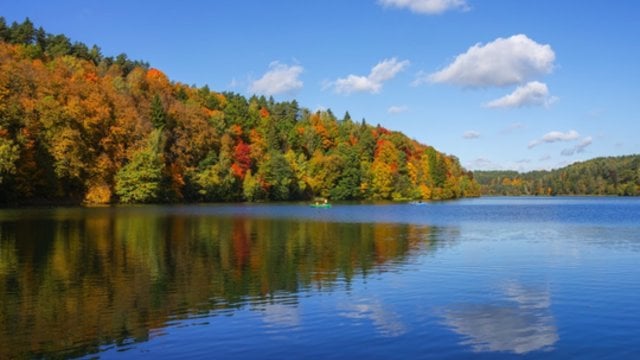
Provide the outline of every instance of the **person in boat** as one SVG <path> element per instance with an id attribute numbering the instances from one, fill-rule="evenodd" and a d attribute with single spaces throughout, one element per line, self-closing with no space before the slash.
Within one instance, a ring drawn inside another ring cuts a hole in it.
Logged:
<path id="1" fill-rule="evenodd" d="M 324 207 L 329 206 L 328 200 L 326 199 L 321 200 L 323 201 L 317 200 L 316 199 L 313 205 L 313 206 L 320 207 Z"/>

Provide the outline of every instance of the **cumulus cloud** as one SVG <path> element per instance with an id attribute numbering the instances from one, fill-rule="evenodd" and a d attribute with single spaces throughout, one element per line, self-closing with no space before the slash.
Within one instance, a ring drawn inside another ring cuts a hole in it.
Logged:
<path id="1" fill-rule="evenodd" d="M 447 11 L 456 9 L 461 10 L 465 10 L 469 8 L 465 0 L 379 0 L 378 3 L 385 7 L 406 8 L 410 9 L 414 13 L 428 14 L 430 15 L 443 13 Z"/>
<path id="2" fill-rule="evenodd" d="M 578 139 L 580 136 L 578 132 L 574 130 L 571 130 L 567 132 L 553 131 L 549 132 L 539 139 L 534 140 L 529 143 L 528 148 L 532 148 L 541 144 L 546 143 L 551 143 L 563 141 L 572 141 Z"/>
<path id="3" fill-rule="evenodd" d="M 401 113 L 406 112 L 408 111 L 408 107 L 404 105 L 400 105 L 402 106 L 390 106 L 387 111 L 390 114 L 397 114 Z"/>
<path id="4" fill-rule="evenodd" d="M 464 53 L 457 56 L 453 62 L 443 69 L 429 75 L 422 73 L 414 83 L 420 84 L 425 82 L 438 83 L 447 83 L 464 87 L 477 87 L 504 86 L 521 84 L 537 76 L 549 73 L 554 69 L 555 54 L 550 45 L 537 43 L 522 33 L 508 38 L 499 38 L 485 45 L 479 43 L 471 47 Z"/>
<path id="5" fill-rule="evenodd" d="M 570 148 L 565 148 L 567 149 L 562 150 L 561 155 L 566 156 L 571 156 L 577 153 L 581 153 L 585 151 L 586 148 L 592 144 L 592 140 L 593 140 L 591 136 L 586 136 L 581 142 Z"/>
<path id="6" fill-rule="evenodd" d="M 383 60 L 373 67 L 368 76 L 360 76 L 351 74 L 345 78 L 340 78 L 331 84 L 334 88 L 335 92 L 341 94 L 349 94 L 355 92 L 360 92 L 379 93 L 382 88 L 384 82 L 389 80 L 396 76 L 399 72 L 403 70 L 410 64 L 408 60 L 399 61 L 396 57 Z"/>
<path id="7" fill-rule="evenodd" d="M 511 108 L 527 106 L 549 106 L 558 99 L 558 98 L 550 96 L 547 85 L 537 81 L 533 81 L 521 86 L 517 87 L 514 92 L 505 96 L 485 104 L 486 107 L 491 108 Z"/>
<path id="8" fill-rule="evenodd" d="M 463 138 L 466 139 L 476 139 L 480 137 L 480 133 L 476 131 L 472 130 L 468 131 L 467 131 L 463 134 Z"/>
<path id="9" fill-rule="evenodd" d="M 251 83 L 249 89 L 253 94 L 272 95 L 286 93 L 301 89 L 303 86 L 303 82 L 298 78 L 304 70 L 302 66 L 298 65 L 292 65 L 290 66 L 276 61 L 269 64 L 269 70 L 259 79 Z"/>

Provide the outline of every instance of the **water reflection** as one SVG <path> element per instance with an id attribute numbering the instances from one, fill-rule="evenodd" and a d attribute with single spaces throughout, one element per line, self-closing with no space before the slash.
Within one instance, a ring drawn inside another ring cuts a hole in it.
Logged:
<path id="1" fill-rule="evenodd" d="M 300 316 L 300 311 L 297 305 L 274 303 L 269 303 L 258 307 L 257 310 L 262 311 L 263 313 L 263 321 L 267 324 L 274 327 L 293 327 L 297 326 L 301 323 Z"/>
<path id="2" fill-rule="evenodd" d="M 463 304 L 452 307 L 444 312 L 444 322 L 451 329 L 464 337 L 462 344 L 469 346 L 476 352 L 510 352 L 518 354 L 522 354 L 537 350 L 551 350 L 553 345 L 559 340 L 554 318 L 550 310 L 551 298 L 548 289 L 525 287 L 516 283 L 510 283 L 505 286 L 503 293 L 505 305 L 496 305 L 496 300 L 489 304 Z"/>
<path id="3" fill-rule="evenodd" d="M 263 314 L 263 321 L 269 326 L 290 327 L 301 322 L 296 297 L 307 290 L 322 291 L 348 286 L 354 278 L 384 271 L 389 264 L 403 264 L 413 253 L 429 251 L 437 245 L 435 234 L 430 227 L 405 224 L 334 223 L 297 220 L 199 215 L 186 215 L 179 212 L 126 209 L 50 210 L 32 215 L 0 216 L 0 358 L 71 357 L 99 351 L 105 344 L 127 344 L 145 340 L 168 324 L 195 315 L 223 313 L 233 309 L 245 307 Z M 374 303 L 364 303 L 346 311 L 350 316 L 367 316 L 387 335 L 396 335 L 406 330 L 393 313 Z"/>
<path id="4" fill-rule="evenodd" d="M 379 335 L 386 337 L 395 337 L 403 335 L 407 332 L 407 327 L 398 313 L 392 310 L 389 305 L 377 300 L 370 300 L 364 299 L 355 304 L 345 304 L 340 315 L 347 318 L 370 321 L 374 326 Z"/>

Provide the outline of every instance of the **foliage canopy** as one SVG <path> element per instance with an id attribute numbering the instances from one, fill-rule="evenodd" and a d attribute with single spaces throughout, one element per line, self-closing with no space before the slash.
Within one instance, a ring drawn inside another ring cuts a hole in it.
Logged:
<path id="1" fill-rule="evenodd" d="M 474 171 L 474 177 L 481 185 L 483 195 L 606 195 L 635 196 L 640 195 L 640 154 L 615 157 L 603 157 L 573 164 L 560 169 L 549 171 L 534 171 L 526 173 L 520 173 L 513 171 Z"/>
<path id="2" fill-rule="evenodd" d="M 63 35 L 52 35 L 34 27 L 30 20 L 9 26 L 0 17 L 0 203 L 51 201 L 144 203 L 156 202 L 304 200 L 319 196 L 340 200 L 380 199 L 384 200 L 445 199 L 479 195 L 479 186 L 455 158 L 382 127 L 353 122 L 348 113 L 339 121 L 330 110 L 313 112 L 300 106 L 295 100 L 278 102 L 272 98 L 215 92 L 204 86 L 200 88 L 169 80 L 165 74 L 143 62 L 130 60 L 123 54 L 114 58 L 103 56 L 97 46 L 89 47 L 81 43 L 73 43 Z"/>

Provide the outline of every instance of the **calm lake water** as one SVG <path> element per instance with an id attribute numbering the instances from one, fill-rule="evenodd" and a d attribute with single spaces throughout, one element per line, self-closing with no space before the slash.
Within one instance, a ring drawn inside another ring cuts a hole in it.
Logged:
<path id="1" fill-rule="evenodd" d="M 507 358 L 585 358 L 640 359 L 640 199 L 618 198 L 484 198 L 450 202 L 415 204 L 336 204 L 332 209 L 316 209 L 303 204 L 159 206 L 97 208 L 0 209 L 0 359 L 43 357 L 116 358 L 318 359 Z"/>

